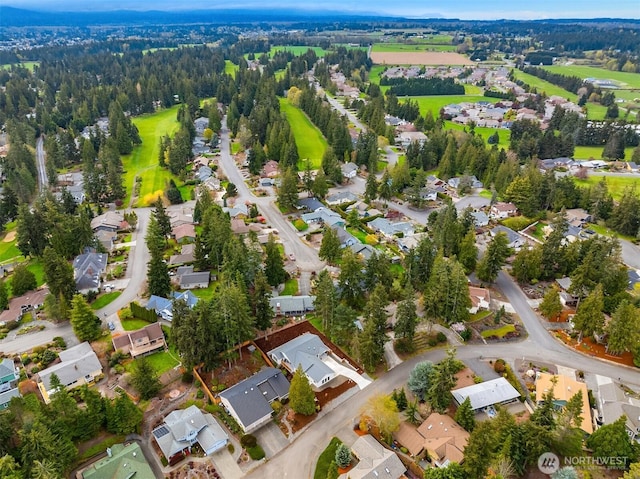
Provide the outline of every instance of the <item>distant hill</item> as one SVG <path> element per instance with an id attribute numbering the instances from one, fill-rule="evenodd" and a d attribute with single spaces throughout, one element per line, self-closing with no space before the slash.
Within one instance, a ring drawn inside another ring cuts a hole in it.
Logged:
<path id="1" fill-rule="evenodd" d="M 252 9 L 220 9 L 185 11 L 145 11 L 119 10 L 96 12 L 49 12 L 28 10 L 5 6 L 0 6 L 0 23 L 1 27 L 46 26 L 75 26 L 98 25 L 178 24 L 201 23 L 240 23 L 270 21 L 280 21 L 284 22 L 318 20 L 328 21 L 333 19 L 345 21 L 351 19 L 361 21 L 372 19 L 378 20 L 396 17 L 383 16 L 372 13 L 360 13 L 319 10 L 303 10 L 281 9 L 260 10 Z"/>

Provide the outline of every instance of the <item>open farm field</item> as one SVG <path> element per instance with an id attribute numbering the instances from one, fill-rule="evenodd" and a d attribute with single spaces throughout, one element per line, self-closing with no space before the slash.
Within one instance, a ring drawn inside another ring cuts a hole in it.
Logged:
<path id="1" fill-rule="evenodd" d="M 318 129 L 301 110 L 293 106 L 288 100 L 280 98 L 280 108 L 287 118 L 295 138 L 300 160 L 298 166 L 299 170 L 303 170 L 305 166 L 305 160 L 309 158 L 313 169 L 320 167 L 322 157 L 327 147 L 326 139 Z"/>
<path id="2" fill-rule="evenodd" d="M 623 177 L 612 177 L 614 176 L 605 177 L 609 192 L 615 200 L 619 200 L 623 194 L 624 190 L 630 187 L 635 187 L 636 195 L 640 195 L 640 177 L 631 175 Z M 601 181 L 603 177 L 591 175 L 585 180 L 581 180 L 575 179 L 575 183 L 579 186 L 583 187 L 587 187 L 595 185 Z"/>
<path id="3" fill-rule="evenodd" d="M 124 204 L 128 205 L 130 200 L 136 176 L 141 176 L 142 182 L 138 202 L 131 206 L 144 206 L 141 201 L 144 196 L 159 190 L 164 190 L 166 182 L 172 177 L 168 170 L 161 168 L 158 163 L 159 147 L 159 140 L 161 136 L 173 134 L 178 128 L 178 123 L 176 118 L 178 106 L 151 114 L 134 118 L 133 122 L 137 127 L 142 140 L 142 144 L 134 148 L 133 153 L 122 158 L 124 171 L 123 180 L 127 193 Z"/>
<path id="4" fill-rule="evenodd" d="M 448 44 L 444 44 L 440 43 L 436 44 L 425 43 L 419 42 L 421 43 L 375 43 L 372 48 L 372 53 L 399 52 L 424 52 L 428 51 L 445 52 L 455 52 L 456 46 Z"/>
<path id="5" fill-rule="evenodd" d="M 555 73 L 570 76 L 576 76 L 583 79 L 590 78 L 614 80 L 616 82 L 618 82 L 621 89 L 640 89 L 640 74 L 608 70 L 603 68 L 580 65 L 554 65 L 552 66 L 545 66 L 544 69 Z M 640 92 L 637 94 L 640 96 Z"/>
<path id="6" fill-rule="evenodd" d="M 476 65 L 471 60 L 464 56 L 454 52 L 428 52 L 424 51 L 384 52 L 374 52 L 370 54 L 373 63 L 391 65 Z"/>
<path id="7" fill-rule="evenodd" d="M 269 52 L 270 56 L 279 51 L 288 51 L 292 53 L 296 56 L 301 55 L 305 53 L 310 49 L 314 51 L 318 57 L 323 57 L 328 51 L 320 47 L 300 46 L 272 46 Z M 256 53 L 256 57 L 260 56 Z"/>
<path id="8" fill-rule="evenodd" d="M 497 131 L 499 138 L 498 147 L 504 148 L 508 148 L 510 141 L 510 135 L 511 131 L 508 129 L 499 129 L 484 127 L 475 127 L 474 131 L 476 135 L 481 136 L 486 142 L 490 136 L 494 135 Z M 450 130 L 461 130 L 459 131 L 469 130 L 469 128 L 464 125 L 457 124 L 450 121 L 445 121 L 444 128 Z"/>
<path id="9" fill-rule="evenodd" d="M 575 146 L 573 158 L 576 159 L 583 159 L 587 160 L 592 158 L 595 159 L 602 159 L 602 154 L 605 146 Z M 622 160 L 630 161 L 633 153 L 633 147 L 626 147 L 625 150 L 625 156 Z"/>
<path id="10" fill-rule="evenodd" d="M 23 67 L 32 72 L 33 72 L 35 66 L 39 65 L 41 63 L 37 61 L 25 61 L 27 62 L 22 62 L 15 64 L 6 64 L 0 65 L 0 69 L 6 70 L 10 69 L 12 65 L 18 65 Z"/>

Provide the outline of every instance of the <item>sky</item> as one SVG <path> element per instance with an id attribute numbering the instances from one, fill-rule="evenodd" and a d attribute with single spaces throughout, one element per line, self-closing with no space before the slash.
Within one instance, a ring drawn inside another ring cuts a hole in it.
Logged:
<path id="1" fill-rule="evenodd" d="M 400 2 L 385 0 L 331 0 L 303 2 L 299 0 L 237 0 L 233 2 L 226 0 L 192 0 L 184 3 L 178 0 L 88 0 L 1 0 L 0 4 L 21 8 L 52 11 L 100 11 L 121 9 L 140 10 L 163 10 L 235 8 L 286 8 L 359 12 L 418 18 L 430 18 L 437 17 L 473 20 L 569 18 L 592 18 L 603 17 L 640 19 L 640 0 L 537 0 L 533 1 L 513 0 L 490 0 L 485 2 L 477 0 L 436 1 L 430 0 L 404 0 Z"/>

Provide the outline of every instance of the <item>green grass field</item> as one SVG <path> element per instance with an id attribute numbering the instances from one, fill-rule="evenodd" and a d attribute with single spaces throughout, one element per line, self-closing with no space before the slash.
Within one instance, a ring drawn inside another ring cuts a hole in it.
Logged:
<path id="1" fill-rule="evenodd" d="M 298 163 L 298 169 L 303 170 L 305 166 L 305 160 L 309 159 L 314 170 L 320 166 L 322 158 L 327 147 L 327 141 L 319 130 L 300 109 L 290 104 L 288 100 L 280 98 L 280 109 L 285 114 L 290 125 L 295 138 L 300 159 Z"/>
<path id="2" fill-rule="evenodd" d="M 224 71 L 225 73 L 235 77 L 235 75 L 239 68 L 239 66 L 235 64 L 230 60 L 225 60 L 225 69 Z"/>
<path id="3" fill-rule="evenodd" d="M 604 150 L 604 146 L 576 146 L 574 150 L 574 159 L 585 159 L 587 160 L 591 158 L 596 159 L 601 159 Z M 634 147 L 626 147 L 625 150 L 625 155 L 624 160 L 629 161 L 632 156 Z"/>
<path id="4" fill-rule="evenodd" d="M 125 331 L 131 331 L 140 329 L 146 327 L 151 323 L 141 319 L 133 318 L 131 319 L 122 320 L 121 323 Z"/>
<path id="5" fill-rule="evenodd" d="M 281 294 L 284 296 L 285 295 L 296 295 L 298 292 L 298 282 L 296 278 L 290 278 L 285 282 L 285 286 Z"/>
<path id="6" fill-rule="evenodd" d="M 555 65 L 553 66 L 545 66 L 544 69 L 555 73 L 570 76 L 576 76 L 583 79 L 589 78 L 606 79 L 614 80 L 621 83 L 620 87 L 630 89 L 640 89 L 640 74 L 607 70 L 607 69 L 589 66 L 577 65 Z"/>
<path id="7" fill-rule="evenodd" d="M 19 65 L 23 67 L 32 72 L 33 72 L 35 66 L 40 64 L 40 62 L 36 61 L 24 61 L 26 62 L 22 62 L 15 64 L 6 64 L 0 65 L 0 69 L 10 70 L 8 69 L 10 69 L 12 65 Z"/>
<path id="8" fill-rule="evenodd" d="M 292 53 L 296 56 L 299 56 L 305 53 L 310 49 L 314 51 L 318 57 L 323 57 L 328 51 L 320 47 L 298 46 L 272 46 L 269 52 L 270 56 L 279 51 L 288 51 Z M 256 53 L 256 57 L 260 56 Z"/>
<path id="9" fill-rule="evenodd" d="M 96 310 L 101 309 L 109 304 L 123 293 L 120 291 L 115 291 L 104 294 L 99 297 L 91 304 L 91 309 Z"/>
<path id="10" fill-rule="evenodd" d="M 624 190 L 630 187 L 636 187 L 636 195 L 640 195 L 640 178 L 634 177 L 605 177 L 609 192 L 615 200 L 619 200 L 623 194 Z M 586 187 L 595 185 L 601 181 L 603 177 L 599 176 L 595 176 L 591 175 L 585 180 L 574 179 L 575 183 L 579 186 Z"/>
<path id="11" fill-rule="evenodd" d="M 505 335 L 516 331 L 514 324 L 508 324 L 498 328 L 489 330 L 481 331 L 481 337 L 486 338 L 493 336 L 500 338 L 504 337 Z"/>
<path id="12" fill-rule="evenodd" d="M 124 204 L 129 205 L 136 175 L 141 176 L 142 181 L 139 199 L 131 206 L 142 206 L 144 196 L 159 190 L 164 190 L 166 183 L 172 176 L 169 171 L 160 167 L 158 163 L 159 145 L 160 137 L 167 134 L 172 135 L 179 127 L 176 117 L 179 106 L 174 107 L 151 114 L 134 118 L 133 122 L 137 126 L 142 140 L 142 144 L 134 148 L 133 153 L 122 158 L 124 170 L 123 179 L 124 185 L 127 189 L 127 194 Z"/>
<path id="13" fill-rule="evenodd" d="M 20 250 L 17 248 L 15 239 L 11 241 L 4 241 L 4 240 L 0 242 L 0 263 L 3 262 L 15 259 L 16 260 L 21 260 L 24 258 Z"/>
<path id="14" fill-rule="evenodd" d="M 511 131 L 508 129 L 497 129 L 485 127 L 476 127 L 474 131 L 478 135 L 484 138 L 485 142 L 491 136 L 498 132 L 499 139 L 498 146 L 501 147 L 508 148 L 510 141 L 510 135 Z M 467 130 L 468 132 L 468 127 L 448 121 L 445 121 L 445 129 L 464 131 Z"/>
<path id="15" fill-rule="evenodd" d="M 416 44 L 394 43 L 375 43 L 372 47 L 372 52 L 414 52 L 437 51 L 441 52 L 450 51 L 455 51 L 457 46 L 444 44 L 434 44 L 422 43 Z"/>
<path id="16" fill-rule="evenodd" d="M 175 351 L 164 352 L 163 350 L 152 354 L 146 357 L 147 360 L 159 376 L 180 364 Z M 124 364 L 126 372 L 132 372 L 136 361 L 132 360 Z"/>
<path id="17" fill-rule="evenodd" d="M 335 455 L 338 447 L 342 442 L 339 438 L 333 437 L 329 444 L 326 448 L 320 455 L 318 459 L 314 473 L 314 479 L 326 479 L 330 464 L 335 460 Z"/>

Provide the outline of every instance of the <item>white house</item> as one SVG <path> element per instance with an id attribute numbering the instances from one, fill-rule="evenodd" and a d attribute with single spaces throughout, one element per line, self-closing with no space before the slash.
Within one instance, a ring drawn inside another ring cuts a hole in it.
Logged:
<path id="1" fill-rule="evenodd" d="M 504 219 L 517 214 L 517 207 L 512 203 L 498 202 L 491 206 L 490 212 L 490 216 L 497 219 Z"/>
<path id="2" fill-rule="evenodd" d="M 310 333 L 304 333 L 304 334 L 268 352 L 269 357 L 279 366 L 283 366 L 293 373 L 300 365 L 313 387 L 320 388 L 337 376 L 337 373 L 324 362 L 323 358 L 329 355 L 331 351 L 322 341 L 318 336 Z"/>

